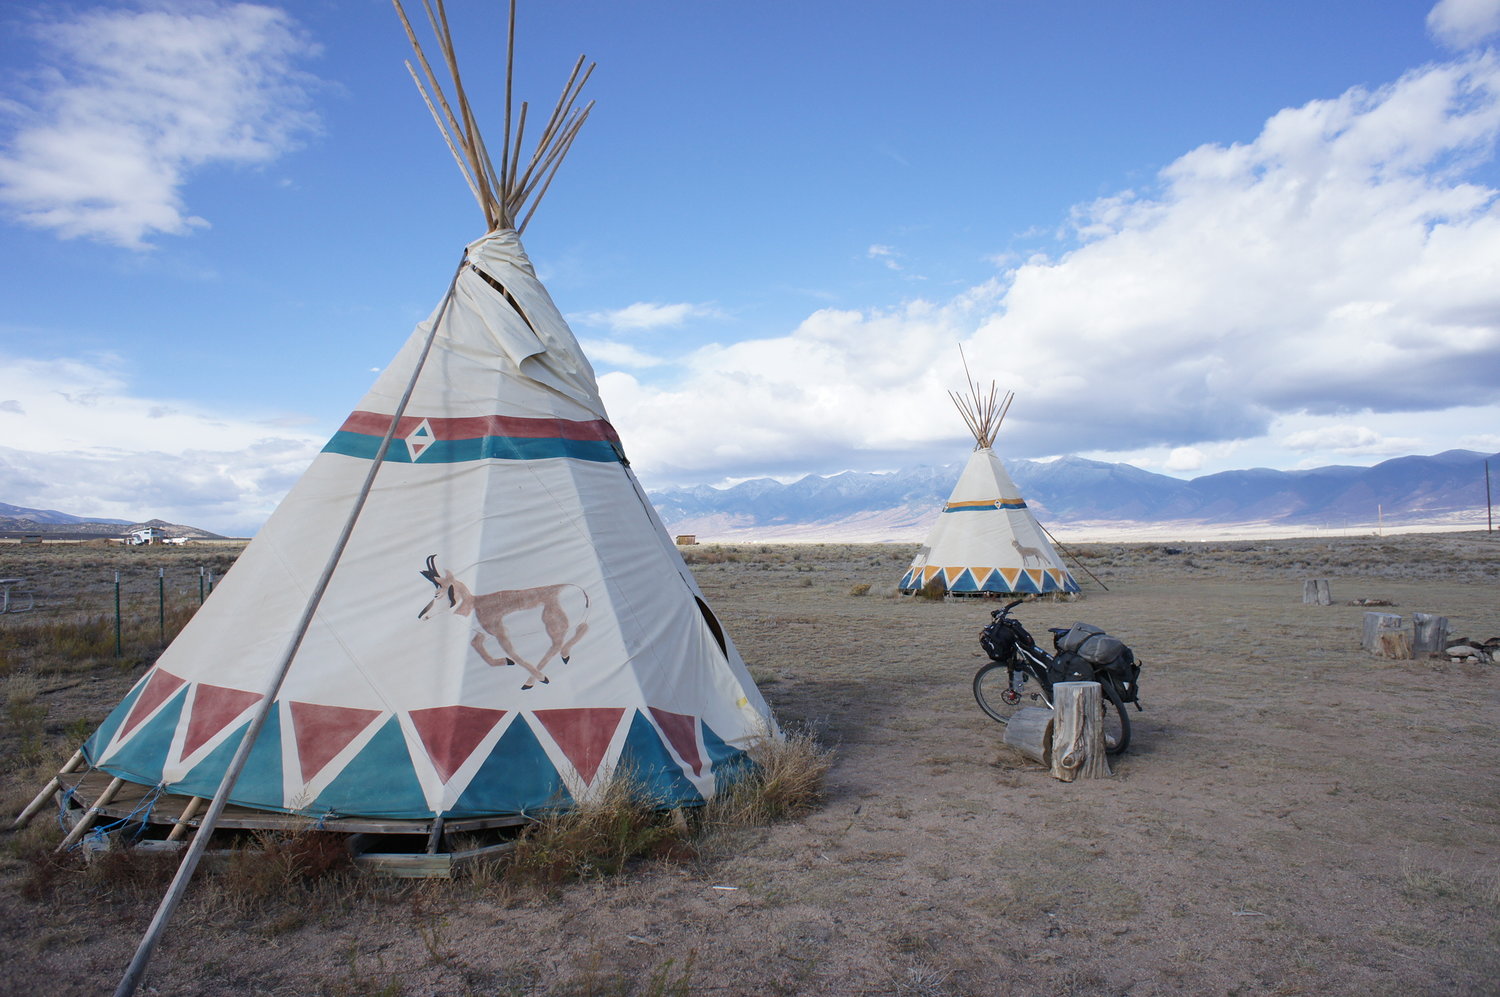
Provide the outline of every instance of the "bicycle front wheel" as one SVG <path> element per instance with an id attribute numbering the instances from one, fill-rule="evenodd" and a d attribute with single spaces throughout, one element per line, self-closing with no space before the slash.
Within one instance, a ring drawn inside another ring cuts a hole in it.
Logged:
<path id="1" fill-rule="evenodd" d="M 1006 724 L 1011 716 L 1021 708 L 1029 706 L 1049 706 L 1037 680 L 1027 672 L 1015 670 L 1007 663 L 991 661 L 977 672 L 973 681 L 973 691 L 977 703 L 985 714 L 1002 724 Z"/>

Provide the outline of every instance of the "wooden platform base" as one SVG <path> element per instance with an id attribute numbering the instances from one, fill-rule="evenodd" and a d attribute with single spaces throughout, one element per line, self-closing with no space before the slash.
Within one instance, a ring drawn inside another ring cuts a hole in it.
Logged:
<path id="1" fill-rule="evenodd" d="M 238 832 L 321 830 L 346 835 L 358 868 L 398 878 L 452 878 L 470 863 L 503 854 L 514 845 L 502 831 L 533 823 L 528 817 L 509 815 L 478 818 L 401 820 L 361 817 L 317 817 L 259 810 L 231 804 L 225 807 L 215 829 L 215 838 L 230 843 Z M 93 810 L 92 827 L 99 828 L 126 821 L 112 832 L 133 839 L 132 847 L 148 851 L 174 852 L 187 846 L 188 831 L 197 829 L 206 801 L 186 796 L 162 794 L 148 801 L 154 788 L 129 782 L 120 784 L 112 796 L 105 795 L 114 778 L 106 773 L 96 770 L 64 776 L 65 788 L 55 795 L 64 823 L 73 828 Z M 455 850 L 444 850 L 448 835 L 464 835 L 470 839 L 490 839 L 486 844 Z M 220 848 L 217 853 L 229 855 L 229 848 Z"/>

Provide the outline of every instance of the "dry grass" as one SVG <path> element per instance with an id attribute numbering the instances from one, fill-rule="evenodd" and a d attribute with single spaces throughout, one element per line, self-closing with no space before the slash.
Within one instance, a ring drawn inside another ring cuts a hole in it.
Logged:
<path id="1" fill-rule="evenodd" d="M 1489 993 L 1500 964 L 1500 772 L 1491 760 L 1500 722 L 1500 667 L 1377 661 L 1358 651 L 1359 598 L 1390 598 L 1399 613 L 1440 612 L 1471 637 L 1500 633 L 1493 592 L 1500 581 L 1500 541 L 1482 534 L 1163 544 L 1078 544 L 1074 551 L 1111 586 L 1080 603 L 1030 602 L 1019 611 L 1033 633 L 1084 619 L 1122 636 L 1142 657 L 1144 713 L 1133 713 L 1134 743 L 1109 780 L 1061 785 L 1032 763 L 1000 761 L 999 730 L 974 708 L 968 683 L 982 659 L 975 637 L 994 602 L 848 597 L 858 583 L 884 596 L 911 559 L 911 545 L 741 545 L 697 560 L 694 573 L 785 724 L 839 746 L 810 810 L 767 825 L 714 824 L 735 794 L 702 809 L 649 819 L 692 847 L 676 859 L 581 862 L 584 878 L 519 882 L 491 862 L 467 882 L 413 885 L 331 875 L 255 901 L 248 886 L 223 887 L 226 865 L 203 871 L 153 972 L 162 993 L 991 993 Z M 0 918 L 8 928 L 10 985 L 25 991 L 83 995 L 109 986 L 151 915 L 147 888 L 92 883 L 83 867 L 28 858 L 57 841 L 56 827 L 44 823 L 0 842 Z M 39 739 L 54 768 L 77 745 L 68 730 L 113 706 L 139 672 L 102 659 L 87 669 L 40 655 L 0 677 L 0 709 L 45 709 Z M 0 797 L 26 802 L 48 773 L 18 761 L 15 724 L 0 711 Z M 1338 606 L 1303 606 L 1301 581 L 1329 577 Z M 808 799 L 784 780 L 763 764 L 771 799 Z M 76 559 L 58 566 L 60 575 L 103 575 Z M 24 881 L 51 877 L 33 901 L 21 895 Z"/>

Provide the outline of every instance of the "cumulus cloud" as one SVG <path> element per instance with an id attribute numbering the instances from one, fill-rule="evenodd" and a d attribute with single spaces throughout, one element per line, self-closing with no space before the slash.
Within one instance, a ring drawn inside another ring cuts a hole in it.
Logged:
<path id="1" fill-rule="evenodd" d="M 645 352 L 629 344 L 611 340 L 589 340 L 580 341 L 586 354 L 594 364 L 622 368 L 641 369 L 660 366 L 667 362 L 662 358 Z"/>
<path id="2" fill-rule="evenodd" d="M 1348 424 L 1335 424 L 1291 433 L 1279 441 L 1288 449 L 1305 452 L 1332 453 L 1347 455 L 1391 455 L 1409 452 L 1418 441 L 1409 437 L 1389 437 L 1367 426 Z"/>
<path id="3" fill-rule="evenodd" d="M 687 303 L 659 303 L 637 302 L 619 309 L 587 313 L 579 317 L 584 322 L 591 325 L 606 327 L 615 332 L 643 332 L 663 328 L 679 327 L 692 318 L 717 318 L 720 313 L 710 305 Z"/>
<path id="4" fill-rule="evenodd" d="M 1427 29 L 1437 40 L 1453 49 L 1462 50 L 1476 47 L 1500 32 L 1500 0 L 1440 0 L 1427 15 Z"/>
<path id="5" fill-rule="evenodd" d="M 86 238 L 139 250 L 155 234 L 180 235 L 209 222 L 190 213 L 181 190 L 194 171 L 213 163 L 260 164 L 277 158 L 317 125 L 307 100 L 313 79 L 295 66 L 317 50 L 283 10 L 254 4 L 182 0 L 123 9 L 97 9 L 39 25 L 36 32 L 47 64 L 30 80 L 30 88 L 5 105 L 13 121 L 0 152 L 0 200 L 22 222 L 72 238 Z"/>
<path id="6" fill-rule="evenodd" d="M 1195 148 L 1162 170 L 1155 185 L 1079 205 L 1072 215 L 1073 248 L 1055 257 L 1034 257 L 949 301 L 917 301 L 886 311 L 818 311 L 788 335 L 705 349 L 689 358 L 677 383 L 647 388 L 622 372 L 600 380 L 637 466 L 669 474 L 775 473 L 796 459 L 887 466 L 962 437 L 943 390 L 963 384 L 955 344 L 962 342 L 975 375 L 1018 391 L 1001 436 L 1008 453 L 1024 455 L 1189 447 L 1261 437 L 1289 414 L 1336 423 L 1362 411 L 1421 412 L 1493 404 L 1500 396 L 1500 287 L 1492 265 L 1500 256 L 1498 193 L 1473 179 L 1492 159 L 1500 125 L 1500 67 L 1489 53 L 1415 70 L 1385 88 L 1360 89 L 1279 112 L 1247 143 Z"/>
<path id="7" fill-rule="evenodd" d="M 1202 450 L 1195 447 L 1178 447 L 1172 449 L 1163 465 L 1166 471 L 1177 472 L 1195 471 L 1202 468 L 1205 462 L 1205 455 Z"/>
<path id="8" fill-rule="evenodd" d="M 8 503 L 34 508 L 57 508 L 79 515 L 129 519 L 162 518 L 239 536 L 256 529 L 326 441 L 322 436 L 287 428 L 285 418 L 245 418 L 207 412 L 187 403 L 136 397 L 117 363 L 109 360 L 22 360 L 0 357 L 0 395 L 14 401 L 29 416 L 22 424 L 7 426 L 0 451 L 0 492 Z"/>

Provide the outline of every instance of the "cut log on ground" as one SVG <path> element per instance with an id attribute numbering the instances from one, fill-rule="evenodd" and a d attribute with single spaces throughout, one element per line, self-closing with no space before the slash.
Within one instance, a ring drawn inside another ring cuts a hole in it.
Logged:
<path id="1" fill-rule="evenodd" d="M 1052 763 L 1052 746 L 1054 715 L 1052 710 L 1045 707 L 1027 707 L 1017 711 L 1007 723 L 1003 737 L 1004 743 L 1031 758 L 1050 768 Z"/>
<path id="2" fill-rule="evenodd" d="M 1103 732 L 1102 691 L 1098 682 L 1061 682 L 1054 685 L 1055 716 L 1053 730 L 1051 774 L 1065 783 L 1080 778 L 1103 778 L 1112 774 L 1107 761 Z"/>

